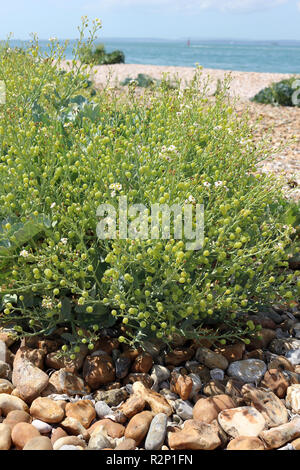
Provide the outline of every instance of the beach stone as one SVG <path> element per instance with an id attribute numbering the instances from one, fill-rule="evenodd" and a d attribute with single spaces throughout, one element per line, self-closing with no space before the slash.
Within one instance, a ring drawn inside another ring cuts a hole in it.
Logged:
<path id="1" fill-rule="evenodd" d="M 168 402 L 165 398 L 158 393 L 145 387 L 141 382 L 135 382 L 133 385 L 133 393 L 143 398 L 148 405 L 150 406 L 151 410 L 154 414 L 164 413 L 169 417 L 173 412 L 172 406 Z"/>
<path id="2" fill-rule="evenodd" d="M 288 420 L 288 414 L 286 408 L 283 404 L 281 400 L 271 391 L 267 391 L 260 388 L 256 388 L 250 384 L 246 384 L 242 389 L 242 393 L 244 400 L 246 404 L 255 408 L 261 413 L 264 418 L 266 422 L 267 428 L 276 427 L 287 422 Z"/>
<path id="3" fill-rule="evenodd" d="M 60 426 L 68 433 L 66 434 L 73 435 L 78 436 L 78 435 L 82 436 L 85 440 L 88 440 L 90 436 L 88 432 L 78 419 L 77 421 L 77 419 L 70 417 L 66 417 L 60 424 Z"/>
<path id="4" fill-rule="evenodd" d="M 51 441 L 48 437 L 44 436 L 40 436 L 32 438 L 28 441 L 27 442 L 23 448 L 23 450 L 39 451 L 40 450 L 53 450 L 53 447 Z"/>
<path id="5" fill-rule="evenodd" d="M 116 376 L 118 379 L 122 379 L 126 377 L 128 375 L 129 369 L 131 365 L 131 361 L 128 357 L 124 356 L 120 356 L 116 361 L 115 363 L 116 371 Z"/>
<path id="6" fill-rule="evenodd" d="M 124 385 L 136 383 L 134 382 L 141 382 L 145 387 L 150 388 L 152 387 L 153 383 L 153 381 L 149 374 L 143 373 L 130 373 L 124 380 L 123 378 L 123 383 Z"/>
<path id="7" fill-rule="evenodd" d="M 91 436 L 89 441 L 88 448 L 90 450 L 100 450 L 106 448 L 111 448 L 111 443 L 109 439 L 105 436 L 101 430 L 96 429 L 92 435 Z"/>
<path id="8" fill-rule="evenodd" d="M 0 379 L 10 379 L 11 377 L 11 369 L 10 365 L 5 362 L 0 360 Z"/>
<path id="9" fill-rule="evenodd" d="M 269 329 L 263 328 L 259 331 L 259 336 L 262 338 L 255 338 L 251 339 L 251 341 L 249 345 L 246 346 L 249 351 L 259 349 L 266 349 L 271 342 L 276 337 L 276 333 L 273 329 Z"/>
<path id="10" fill-rule="evenodd" d="M 67 437 L 67 433 L 60 427 L 57 427 L 52 429 L 51 437 L 51 441 L 52 445 L 59 439 L 63 437 Z"/>
<path id="11" fill-rule="evenodd" d="M 82 345 L 80 348 L 80 352 L 77 354 L 75 359 L 71 359 L 68 357 L 59 355 L 59 352 L 52 352 L 46 355 L 45 363 L 48 368 L 53 368 L 57 370 L 61 369 L 65 369 L 70 372 L 74 373 L 81 369 L 83 365 L 84 360 L 88 352 L 86 345 Z"/>
<path id="12" fill-rule="evenodd" d="M 105 352 L 106 354 L 111 355 L 114 350 L 118 350 L 120 345 L 120 344 L 117 338 L 112 338 L 108 336 L 104 336 L 106 337 L 102 337 L 96 342 L 94 350 L 101 350 Z"/>
<path id="13" fill-rule="evenodd" d="M 94 398 L 96 402 L 99 401 L 104 401 L 107 405 L 111 407 L 113 406 L 117 406 L 128 398 L 128 393 L 125 387 L 122 387 L 124 388 L 104 391 L 99 390 L 94 394 L 93 398 Z"/>
<path id="14" fill-rule="evenodd" d="M 95 422 L 88 430 L 90 435 L 94 433 L 96 430 L 101 429 L 105 431 L 105 434 L 114 439 L 118 439 L 124 436 L 125 431 L 125 427 L 121 424 L 115 422 L 110 419 L 102 419 L 102 420 Z"/>
<path id="15" fill-rule="evenodd" d="M 53 443 L 53 450 L 59 450 L 64 446 L 79 446 L 83 448 L 86 448 L 86 444 L 85 441 L 77 436 L 66 436 L 58 439 Z"/>
<path id="16" fill-rule="evenodd" d="M 191 373 L 187 376 L 192 380 L 192 388 L 189 399 L 190 398 L 192 398 L 201 390 L 202 386 L 202 382 L 200 378 L 197 374 Z"/>
<path id="17" fill-rule="evenodd" d="M 5 350 L 4 349 L 4 347 L 2 343 L 4 343 L 6 347 L 11 347 L 9 346 L 13 345 L 16 340 L 16 333 L 14 329 L 12 328 L 2 328 L 1 326 L 0 331 L 1 351 Z"/>
<path id="18" fill-rule="evenodd" d="M 95 405 L 95 410 L 98 418 L 102 419 L 103 418 L 107 415 L 109 415 L 113 413 L 113 412 L 109 406 L 103 401 L 98 401 Z"/>
<path id="19" fill-rule="evenodd" d="M 21 399 L 19 398 L 5 393 L 1 393 L 0 396 L 0 410 L 2 411 L 2 415 L 6 416 L 9 412 L 15 410 L 19 410 L 28 411 L 28 407 L 26 403 Z"/>
<path id="20" fill-rule="evenodd" d="M 133 395 L 124 403 L 123 403 L 119 409 L 125 416 L 129 419 L 135 415 L 143 411 L 146 405 L 146 403 L 144 399 L 140 396 L 137 396 Z"/>
<path id="21" fill-rule="evenodd" d="M 200 364 L 196 361 L 188 361 L 185 365 L 188 371 L 198 376 L 203 383 L 207 382 L 211 379 L 210 372 L 209 368 L 202 364 Z"/>
<path id="22" fill-rule="evenodd" d="M 293 350 L 288 351 L 285 356 L 287 356 L 286 357 L 292 365 L 296 366 L 300 364 L 300 346 L 299 349 Z"/>
<path id="23" fill-rule="evenodd" d="M 40 434 L 47 434 L 51 433 L 53 428 L 49 424 L 37 419 L 34 419 L 31 424 L 38 430 Z"/>
<path id="24" fill-rule="evenodd" d="M 284 398 L 286 394 L 288 386 L 289 386 L 289 382 L 281 371 L 277 369 L 271 369 L 266 372 L 262 381 L 261 382 L 261 387 L 267 388 L 271 390 L 276 395 L 280 398 Z"/>
<path id="25" fill-rule="evenodd" d="M 291 442 L 291 444 L 294 450 L 300 450 L 300 438 L 296 439 Z"/>
<path id="26" fill-rule="evenodd" d="M 267 369 L 266 365 L 263 361 L 256 359 L 248 359 L 231 363 L 226 373 L 231 377 L 238 379 L 247 383 L 252 383 L 259 382 L 264 375 Z"/>
<path id="27" fill-rule="evenodd" d="M 164 366 L 155 364 L 152 368 L 151 371 L 151 375 L 150 375 L 154 382 L 157 382 L 158 384 L 169 379 L 170 375 L 170 371 Z"/>
<path id="28" fill-rule="evenodd" d="M 213 381 L 214 380 L 220 381 L 224 380 L 224 375 L 225 375 L 223 370 L 218 368 L 216 368 L 211 370 L 210 371 L 210 375 Z"/>
<path id="29" fill-rule="evenodd" d="M 244 384 L 245 383 L 237 379 L 231 378 L 229 378 L 226 383 L 225 392 L 226 395 L 228 395 L 239 405 L 241 401 L 243 401 L 242 395 L 241 391 Z"/>
<path id="30" fill-rule="evenodd" d="M 241 342 L 231 345 L 226 345 L 215 349 L 215 351 L 225 357 L 229 363 L 241 360 L 245 351 L 245 344 Z"/>
<path id="31" fill-rule="evenodd" d="M 202 398 L 197 401 L 193 409 L 193 416 L 194 420 L 209 424 L 213 422 L 218 416 L 221 411 L 226 410 L 231 408 L 235 408 L 236 405 L 232 398 L 224 394 L 220 395 L 217 395 L 213 397 L 206 398 Z"/>
<path id="32" fill-rule="evenodd" d="M 9 450 L 11 446 L 11 427 L 3 423 L 0 423 L 0 451 L 5 450 Z"/>
<path id="33" fill-rule="evenodd" d="M 256 359 L 261 361 L 266 362 L 265 356 L 265 352 L 261 349 L 255 349 L 251 351 L 246 351 L 243 356 L 243 360 L 252 359 Z"/>
<path id="34" fill-rule="evenodd" d="M 218 416 L 218 421 L 220 425 L 228 435 L 235 438 L 236 437 L 244 436 L 247 437 L 256 437 L 264 430 L 266 426 L 266 422 L 262 414 L 253 407 L 247 406 L 235 408 L 225 410 L 220 412 Z"/>
<path id="35" fill-rule="evenodd" d="M 296 417 L 289 422 L 280 426 L 261 432 L 259 436 L 265 444 L 268 449 L 275 449 L 280 447 L 300 437 L 300 417 Z"/>
<path id="36" fill-rule="evenodd" d="M 168 447 L 172 450 L 213 450 L 221 446 L 221 440 L 220 440 L 216 426 L 209 424 L 193 420 L 187 420 L 184 425 L 183 430 L 176 432 L 170 432 L 168 435 Z"/>
<path id="37" fill-rule="evenodd" d="M 90 426 L 91 422 L 96 418 L 96 413 L 95 409 L 90 400 L 81 400 L 74 403 L 67 403 L 65 409 L 66 417 L 76 418 L 86 429 Z"/>
<path id="38" fill-rule="evenodd" d="M 175 349 L 172 351 L 166 354 L 165 359 L 165 364 L 168 365 L 178 366 L 183 363 L 190 360 L 194 355 L 195 354 L 194 349 L 190 348 L 188 349 Z"/>
<path id="39" fill-rule="evenodd" d="M 91 388 L 93 391 L 101 386 L 107 384 L 115 380 L 115 368 L 114 363 L 111 357 L 105 354 L 100 356 L 87 356 L 84 363 L 83 370 L 83 376 L 85 381 Z"/>
<path id="40" fill-rule="evenodd" d="M 53 373 L 50 378 L 49 383 L 49 392 L 51 389 L 51 393 L 58 394 L 66 394 L 69 396 L 79 395 L 82 396 L 89 394 L 90 390 L 89 387 L 86 387 L 82 378 L 74 373 L 70 372 L 66 369 L 61 369 Z"/>
<path id="41" fill-rule="evenodd" d="M 291 409 L 293 413 L 300 413 L 300 386 L 299 384 L 295 384 L 293 385 L 292 385 L 287 388 L 286 401 L 286 406 L 290 409 Z"/>
<path id="42" fill-rule="evenodd" d="M 160 450 L 164 442 L 166 436 L 167 426 L 167 421 L 168 419 L 166 415 L 162 413 L 158 413 L 153 419 L 150 426 L 145 442 L 145 450 Z"/>
<path id="43" fill-rule="evenodd" d="M 20 348 L 17 353 L 14 360 L 13 368 L 12 381 L 13 385 L 17 388 L 25 402 L 30 403 L 41 394 L 42 391 L 48 386 L 49 379 L 48 375 L 40 369 L 32 364 L 31 362 L 24 358 L 21 348 Z"/>
<path id="44" fill-rule="evenodd" d="M 30 415 L 26 412 L 22 410 L 13 410 L 8 413 L 6 417 L 3 421 L 3 423 L 7 425 L 12 429 L 17 424 L 21 422 L 31 423 L 32 419 Z"/>
<path id="45" fill-rule="evenodd" d="M 7 394 L 11 394 L 14 389 L 14 387 L 12 383 L 9 380 L 5 379 L 0 379 L 0 394 L 4 393 Z"/>
<path id="46" fill-rule="evenodd" d="M 149 411 L 144 411 L 139 413 L 131 418 L 125 430 L 125 435 L 124 433 L 126 439 L 133 439 L 136 443 L 137 447 L 141 443 L 147 434 L 154 415 Z"/>
<path id="47" fill-rule="evenodd" d="M 148 373 L 152 367 L 153 365 L 153 360 L 150 354 L 146 352 L 142 352 L 144 353 L 139 354 L 135 359 L 131 369 L 133 373 Z"/>
<path id="48" fill-rule="evenodd" d="M 16 357 L 17 357 L 19 353 L 24 360 L 28 360 L 30 362 L 36 367 L 43 370 L 44 367 L 44 363 L 45 351 L 41 349 L 37 348 L 31 348 L 21 344 L 21 346 L 17 352 Z"/>
<path id="49" fill-rule="evenodd" d="M 15 425 L 12 431 L 11 435 L 12 441 L 16 448 L 22 450 L 26 443 L 33 438 L 36 437 L 40 436 L 40 434 L 36 428 L 31 424 L 22 422 Z"/>
<path id="50" fill-rule="evenodd" d="M 137 449 L 136 448 L 136 444 L 135 440 L 129 438 L 125 438 L 123 441 L 118 444 L 115 448 L 116 451 L 133 450 Z"/>
<path id="51" fill-rule="evenodd" d="M 248 437 L 240 436 L 230 441 L 227 447 L 227 450 L 234 451 L 241 451 L 245 450 L 252 451 L 265 450 L 265 448 L 263 442 L 257 437 Z"/>
<path id="52" fill-rule="evenodd" d="M 202 347 L 197 349 L 195 357 L 197 361 L 198 361 L 206 366 L 210 369 L 213 369 L 218 368 L 224 370 L 226 370 L 228 366 L 228 361 L 222 354 L 214 352 L 207 348 Z"/>
<path id="53" fill-rule="evenodd" d="M 40 397 L 35 399 L 31 405 L 30 410 L 30 414 L 35 418 L 50 424 L 59 423 L 63 420 L 65 414 L 62 406 L 58 402 L 46 397 Z"/>
<path id="54" fill-rule="evenodd" d="M 174 402 L 174 406 L 176 413 L 181 419 L 186 420 L 193 419 L 193 408 L 192 404 L 189 401 L 177 400 Z"/>
<path id="55" fill-rule="evenodd" d="M 179 395 L 182 400 L 188 400 L 192 391 L 193 386 L 193 382 L 191 378 L 190 377 L 186 375 L 184 376 L 175 371 L 174 370 L 171 374 L 170 388 L 171 392 L 173 392 Z"/>
<path id="56" fill-rule="evenodd" d="M 211 396 L 220 395 L 225 393 L 225 386 L 222 382 L 215 380 L 210 380 L 203 388 L 203 394 L 207 396 Z"/>
<path id="57" fill-rule="evenodd" d="M 288 351 L 292 350 L 296 350 L 300 348 L 300 340 L 298 339 L 292 338 L 289 338 L 285 339 L 274 339 L 269 346 L 269 350 L 274 353 L 280 355 L 285 355 Z"/>

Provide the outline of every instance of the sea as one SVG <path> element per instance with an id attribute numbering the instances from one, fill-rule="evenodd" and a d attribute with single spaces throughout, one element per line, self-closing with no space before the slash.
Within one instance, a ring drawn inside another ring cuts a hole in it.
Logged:
<path id="1" fill-rule="evenodd" d="M 124 51 L 126 64 L 144 64 L 168 66 L 177 66 L 194 67 L 198 64 L 206 68 L 242 71 L 300 74 L 300 41 L 247 41 L 225 40 L 195 40 L 186 38 L 173 40 L 154 39 L 102 38 L 100 42 L 105 45 L 107 53 L 117 49 Z M 73 51 L 76 41 L 72 39 L 66 49 L 66 59 L 72 59 Z M 41 39 L 40 45 L 45 54 L 49 49 L 49 42 Z M 18 40 L 11 40 L 11 47 L 25 45 L 28 43 Z"/>

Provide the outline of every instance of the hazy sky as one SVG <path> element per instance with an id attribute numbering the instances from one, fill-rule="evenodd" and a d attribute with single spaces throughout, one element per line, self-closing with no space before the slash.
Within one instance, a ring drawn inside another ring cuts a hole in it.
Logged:
<path id="1" fill-rule="evenodd" d="M 61 38 L 77 38 L 77 27 L 83 14 L 91 18 L 98 17 L 103 21 L 102 37 L 130 37 L 175 38 L 190 37 L 207 39 L 224 38 L 249 39 L 283 39 L 300 40 L 300 0 L 9 0 L 0 0 L 0 36 L 2 40 L 12 31 L 15 38 L 26 39 L 31 32 L 36 32 L 42 40 L 54 36 Z"/>

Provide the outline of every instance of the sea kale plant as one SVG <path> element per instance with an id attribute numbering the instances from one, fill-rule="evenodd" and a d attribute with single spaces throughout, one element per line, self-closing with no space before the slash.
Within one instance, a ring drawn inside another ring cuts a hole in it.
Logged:
<path id="1" fill-rule="evenodd" d="M 238 119 L 224 92 L 209 100 L 200 69 L 188 88 L 171 89 L 162 82 L 158 88 L 147 90 L 139 97 L 132 86 L 122 94 L 109 87 L 90 97 L 88 71 L 76 59 L 67 67 L 63 67 L 64 49 L 54 42 L 48 55 L 43 55 L 35 39 L 27 52 L 11 50 L 4 45 L 0 53 L 0 79 L 6 84 L 6 104 L 0 106 L 0 325 L 13 328 L 17 336 L 50 335 L 63 328 L 66 344 L 63 349 L 73 356 L 84 342 L 92 350 L 100 329 L 116 325 L 120 332 L 120 341 L 136 344 L 153 337 L 170 343 L 175 334 L 195 339 L 205 335 L 222 343 L 239 339 L 247 342 L 257 330 L 248 314 L 273 303 L 293 302 L 296 297 L 296 272 L 288 272 L 288 252 L 294 228 L 285 221 L 286 208 L 279 183 L 274 178 L 256 173 L 256 164 L 269 154 L 265 144 L 253 144 L 246 114 Z M 187 201 L 204 205 L 205 215 L 204 248 L 198 251 L 187 251 L 185 239 L 127 239 L 99 240 L 96 231 L 98 205 L 108 202 L 117 208 L 119 196 L 127 196 L 129 203 L 183 205 Z M 88 23 L 84 20 L 81 38 Z M 100 26 L 95 22 L 92 32 Z"/>

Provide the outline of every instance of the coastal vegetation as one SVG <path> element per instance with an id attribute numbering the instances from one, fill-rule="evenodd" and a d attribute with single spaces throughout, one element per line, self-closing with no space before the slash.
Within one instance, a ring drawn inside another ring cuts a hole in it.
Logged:
<path id="1" fill-rule="evenodd" d="M 99 90 L 91 96 L 88 67 L 77 61 L 84 45 L 80 41 L 70 71 L 61 70 L 64 48 L 53 42 L 51 54 L 45 57 L 35 38 L 26 52 L 4 48 L 0 52 L 0 78 L 6 85 L 6 105 L 0 105 L 0 287 L 0 325 L 13 328 L 17 336 L 51 335 L 63 327 L 64 352 L 74 356 L 82 343 L 93 349 L 100 329 L 115 326 L 119 330 L 119 341 L 134 345 L 152 337 L 170 343 L 176 335 L 194 339 L 204 336 L 222 344 L 235 340 L 249 341 L 260 330 L 251 320 L 251 314 L 276 302 L 293 304 L 299 290 L 298 271 L 289 270 L 289 256 L 297 251 L 294 210 L 284 196 L 280 182 L 271 176 L 258 174 L 255 166 L 269 155 L 270 150 L 264 141 L 254 144 L 246 113 L 237 119 L 226 93 L 226 82 L 212 101 L 207 98 L 207 84 L 203 83 L 199 69 L 189 88 L 170 88 L 166 80 L 137 97 L 132 86 L 122 96 L 110 87 Z M 108 203 L 118 209 L 118 196 L 127 196 L 129 204 L 198 204 L 203 204 L 205 211 L 205 233 L 203 250 L 191 251 L 186 249 L 187 239 L 119 239 L 99 240 L 96 231 L 98 205 Z M 81 37 L 88 24 L 84 21 Z M 96 21 L 94 31 L 100 26 Z"/>
<path id="2" fill-rule="evenodd" d="M 270 86 L 263 89 L 257 94 L 253 97 L 252 101 L 259 103 L 283 106 L 300 106 L 300 81 L 299 77 L 293 77 L 274 83 Z"/>

